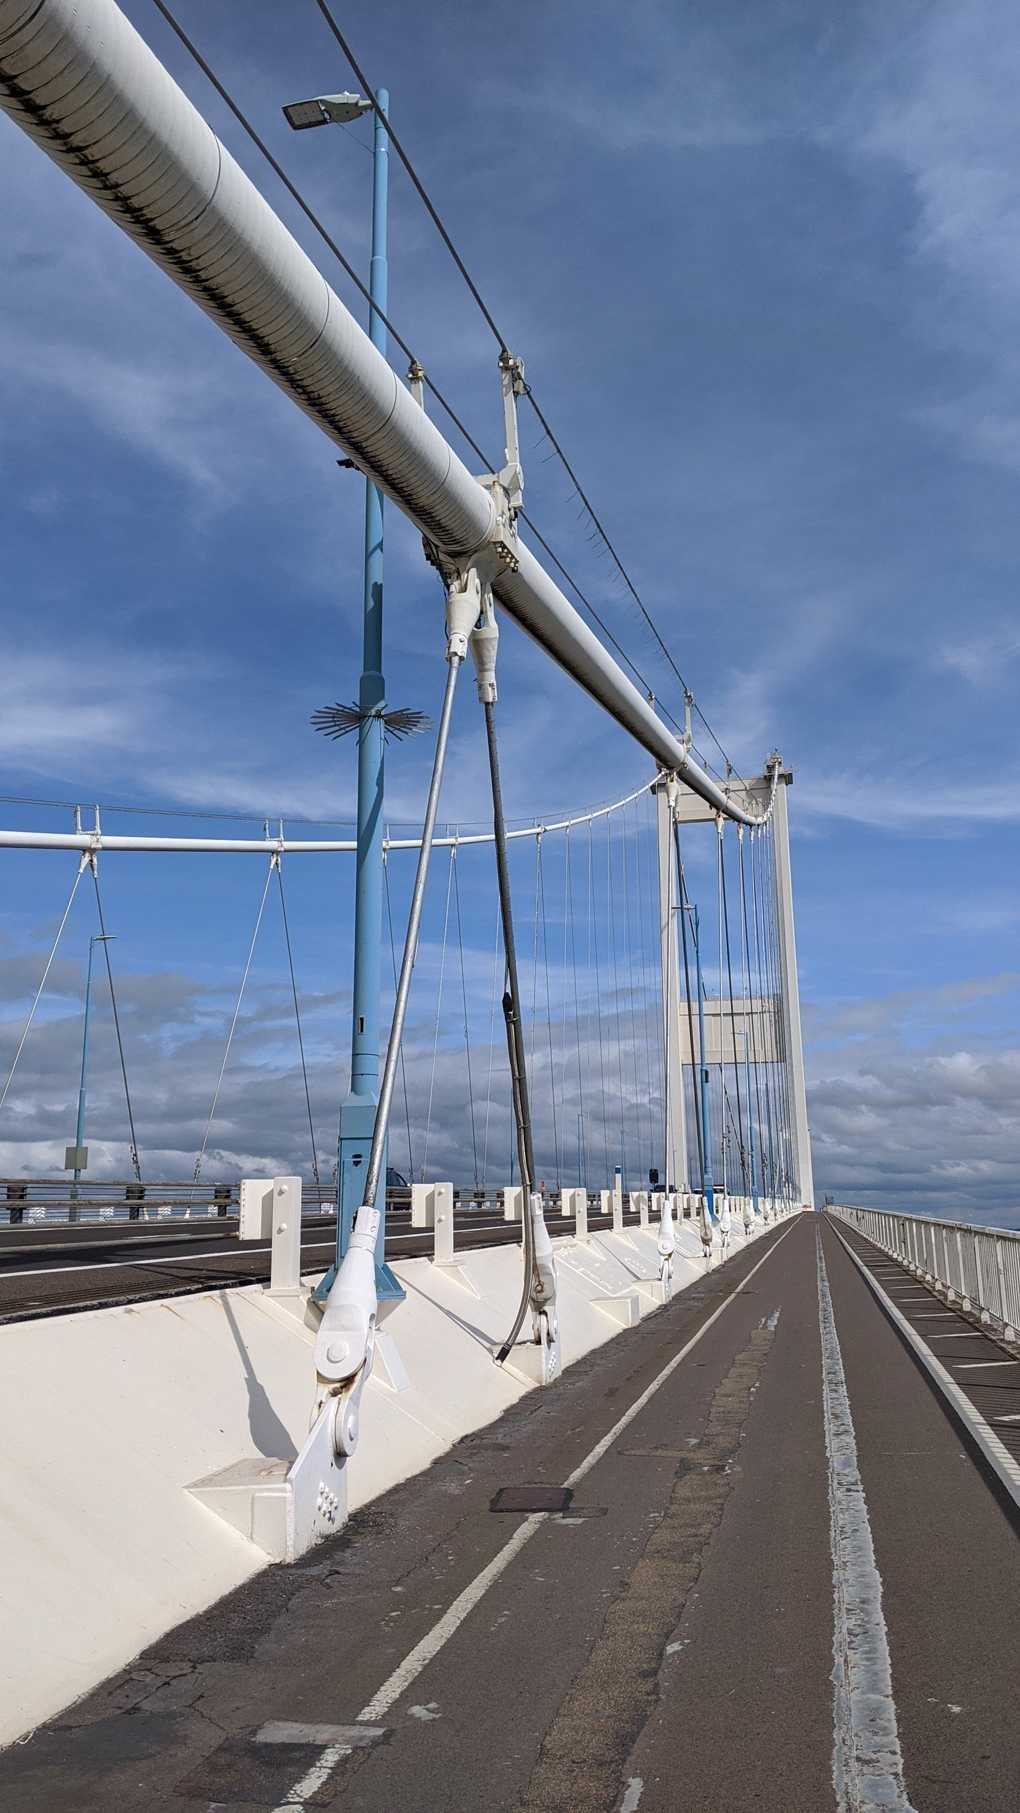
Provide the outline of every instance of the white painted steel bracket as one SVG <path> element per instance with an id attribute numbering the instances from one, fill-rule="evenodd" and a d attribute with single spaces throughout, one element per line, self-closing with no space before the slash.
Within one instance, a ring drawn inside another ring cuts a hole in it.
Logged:
<path id="1" fill-rule="evenodd" d="M 657 1250 L 660 1260 L 659 1282 L 662 1290 L 662 1301 L 667 1301 L 671 1298 L 672 1290 L 673 1261 L 676 1249 L 676 1236 L 674 1220 L 674 1195 L 667 1193 L 660 1198 L 661 1205 L 657 1241 Z"/>

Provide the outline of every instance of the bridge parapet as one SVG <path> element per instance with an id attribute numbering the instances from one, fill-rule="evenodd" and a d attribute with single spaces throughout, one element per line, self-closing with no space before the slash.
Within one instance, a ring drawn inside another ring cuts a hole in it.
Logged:
<path id="1" fill-rule="evenodd" d="M 982 1322 L 993 1326 L 1009 1341 L 1017 1341 L 1020 1328 L 1020 1231 L 990 1228 L 911 1215 L 839 1205 L 827 1205 L 827 1213 L 839 1217 L 926 1282 L 944 1290 L 949 1301 L 978 1316 Z"/>

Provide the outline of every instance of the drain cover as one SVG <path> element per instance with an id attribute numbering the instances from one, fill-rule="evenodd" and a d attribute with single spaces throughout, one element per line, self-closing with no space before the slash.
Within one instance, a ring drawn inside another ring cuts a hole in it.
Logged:
<path id="1" fill-rule="evenodd" d="M 490 1502 L 490 1511 L 497 1512 L 563 1512 L 570 1506 L 573 1495 L 571 1488 L 539 1485 L 535 1486 L 511 1486 L 501 1488 Z"/>

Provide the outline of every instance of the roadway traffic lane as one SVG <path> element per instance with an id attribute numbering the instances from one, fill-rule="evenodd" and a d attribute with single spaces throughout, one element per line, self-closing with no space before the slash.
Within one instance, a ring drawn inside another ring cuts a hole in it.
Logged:
<path id="1" fill-rule="evenodd" d="M 984 1813 L 1016 1813 L 1020 1794 L 1020 1551 L 1015 1511 L 1005 1509 L 999 1485 L 970 1447 L 945 1402 L 884 1313 L 830 1226 L 823 1224 L 823 1240 L 883 1595 L 906 1784 L 917 1813 L 958 1813 L 965 1807 Z M 902 1270 L 884 1282 L 890 1291 L 923 1293 L 925 1288 Z M 944 1306 L 929 1292 L 932 1315 Z"/>
<path id="2" fill-rule="evenodd" d="M 523 1520 L 488 1511 L 500 1485 L 565 1479 L 722 1304 L 722 1314 L 576 1490 L 579 1510 L 608 1513 L 544 1524 L 447 1644 L 381 1721 L 391 1733 L 382 1747 L 357 1753 L 310 1804 L 435 1813 L 437 1807 L 481 1813 L 521 1804 L 550 1728 L 664 1518 L 678 1474 L 709 1425 L 714 1401 L 748 1346 L 764 1347 L 759 1326 L 775 1309 L 774 1273 L 795 1231 L 769 1234 L 664 1309 L 587 1356 L 548 1391 L 530 1393 L 498 1422 L 374 1503 L 297 1568 L 269 1568 L 205 1615 L 171 1633 L 136 1664 L 20 1747 L 0 1757 L 0 1802 L 7 1813 L 143 1809 L 204 1813 L 212 1806 L 277 1807 L 305 1768 L 301 1747 L 254 1744 L 254 1735 L 265 1719 L 349 1724 L 418 1641 L 504 1545 Z M 704 1476 L 718 1497 L 697 1507 L 702 1522 L 715 1516 L 731 1483 L 723 1457 Z M 635 1732 L 616 1725 L 611 1794 Z M 748 1403 L 762 1359 L 755 1351 L 735 1386 Z M 731 1453 L 743 1411 L 732 1401 L 721 1409 Z"/>

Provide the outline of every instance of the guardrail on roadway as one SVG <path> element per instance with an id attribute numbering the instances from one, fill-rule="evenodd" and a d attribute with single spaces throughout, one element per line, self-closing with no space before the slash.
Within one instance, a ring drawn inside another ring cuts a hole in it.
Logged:
<path id="1" fill-rule="evenodd" d="M 945 1291 L 949 1299 L 999 1329 L 1007 1339 L 1016 1340 L 1020 1322 L 1020 1232 L 984 1228 L 969 1224 L 933 1220 L 923 1217 L 830 1204 L 825 1212 L 837 1216 L 927 1282 Z"/>

